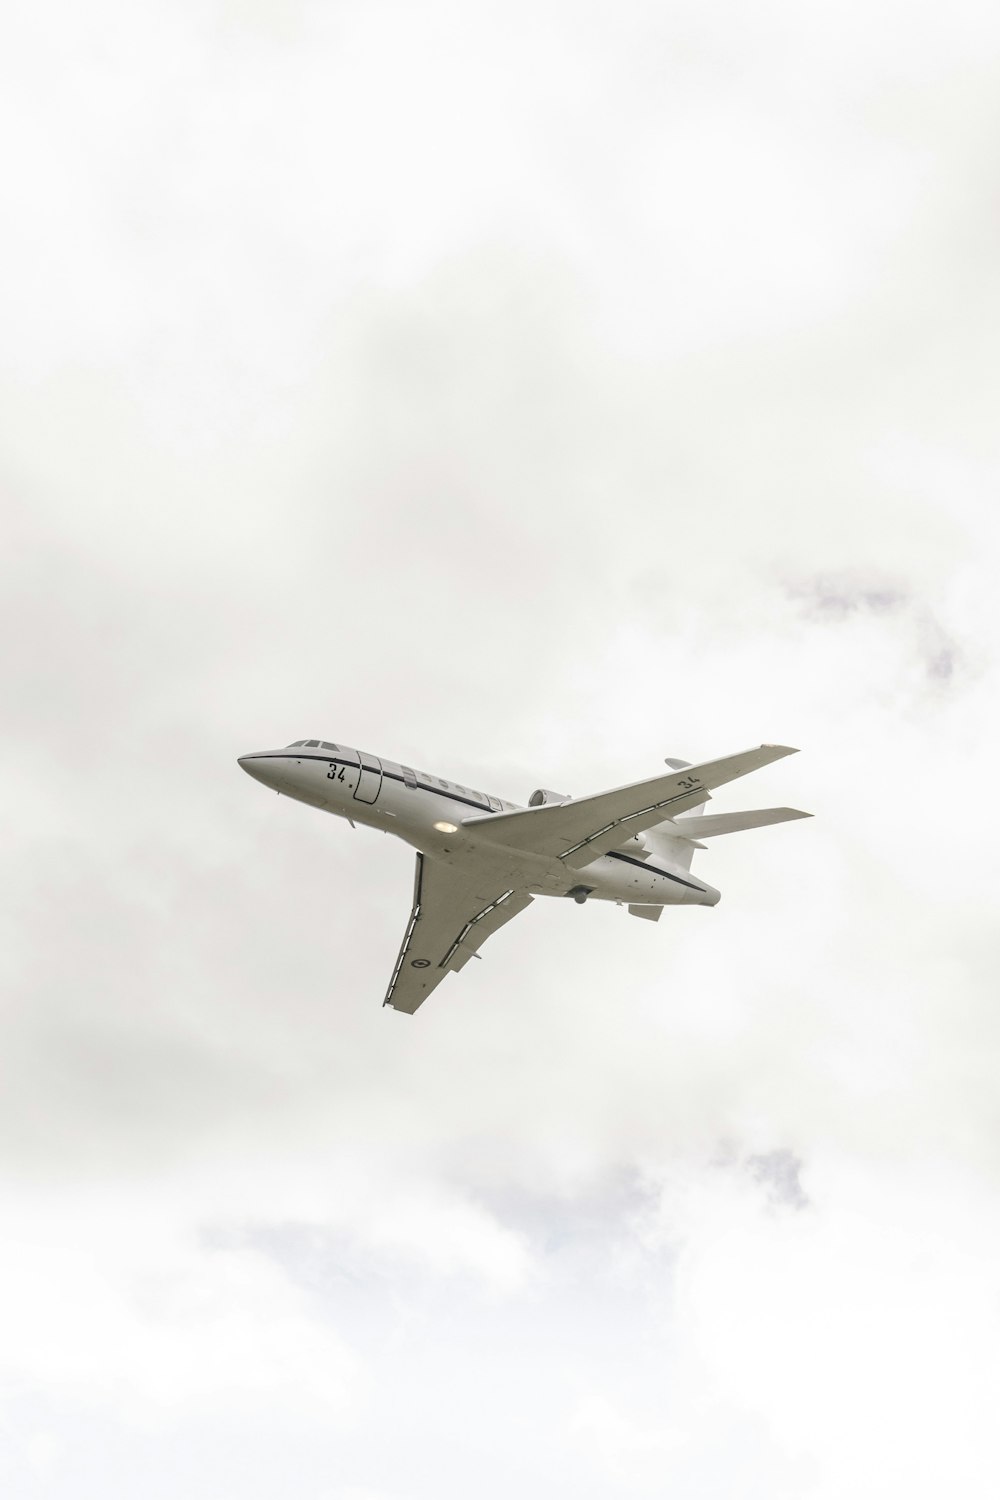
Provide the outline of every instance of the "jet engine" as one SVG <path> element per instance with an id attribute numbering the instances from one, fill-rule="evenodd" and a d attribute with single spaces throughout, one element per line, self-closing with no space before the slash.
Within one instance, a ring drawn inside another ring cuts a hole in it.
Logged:
<path id="1" fill-rule="evenodd" d="M 538 807 L 543 805 L 564 803 L 572 799 L 568 795 L 557 793 L 548 789 L 539 789 L 534 790 L 529 798 L 529 807 Z"/>

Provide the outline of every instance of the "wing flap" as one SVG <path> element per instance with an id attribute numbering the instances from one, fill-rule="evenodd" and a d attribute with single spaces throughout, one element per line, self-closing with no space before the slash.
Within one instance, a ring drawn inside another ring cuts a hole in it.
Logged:
<path id="1" fill-rule="evenodd" d="M 455 942 L 453 949 L 448 956 L 448 969 L 460 970 L 468 960 L 475 955 L 486 939 L 521 911 L 531 904 L 533 897 L 527 894 L 508 891 L 491 903 L 467 924 Z"/>
<path id="2" fill-rule="evenodd" d="M 671 770 L 667 775 L 559 804 L 550 804 L 509 813 L 475 816 L 463 820 L 463 827 L 496 844 L 563 860 L 570 868 L 581 868 L 625 842 L 629 837 L 710 800 L 710 791 L 795 752 L 790 746 L 765 745 L 710 762 Z"/>
<path id="3" fill-rule="evenodd" d="M 461 969 L 489 936 L 531 903 L 531 895 L 512 889 L 496 890 L 496 874 L 455 869 L 441 861 L 418 853 L 416 859 L 413 906 L 383 1005 L 412 1014 L 448 973 Z"/>

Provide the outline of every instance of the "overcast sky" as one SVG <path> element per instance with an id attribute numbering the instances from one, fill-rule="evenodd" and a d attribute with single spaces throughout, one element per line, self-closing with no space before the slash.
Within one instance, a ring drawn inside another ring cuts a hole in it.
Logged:
<path id="1" fill-rule="evenodd" d="M 1000 1356 L 997 944 L 1000 217 L 1000 19 L 979 1 L 576 3 L 35 0 L 7 5 L 0 57 L 0 481 L 5 911 L 0 1109 L 0 1490 L 19 1500 L 505 1500 L 512 1496 L 783 1500 L 996 1495 Z M 237 754 L 322 735 L 521 801 L 539 784 L 578 795 L 772 739 L 804 752 L 718 794 L 713 807 L 799 805 L 816 819 L 715 842 L 696 862 L 723 902 L 639 923 L 617 908 L 539 900 L 411 1018 L 380 1007 L 412 898 L 412 851 L 266 792 L 237 769 Z"/>

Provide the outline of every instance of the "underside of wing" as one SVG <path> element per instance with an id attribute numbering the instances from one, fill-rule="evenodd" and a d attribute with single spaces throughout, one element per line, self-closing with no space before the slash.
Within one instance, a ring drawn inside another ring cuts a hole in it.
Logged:
<path id="1" fill-rule="evenodd" d="M 477 951 L 487 937 L 529 905 L 533 897 L 513 888 L 497 888 L 497 877 L 486 868 L 453 867 L 437 859 L 417 853 L 413 908 L 383 1004 L 412 1014 L 447 974 L 460 969 Z"/>
<path id="2" fill-rule="evenodd" d="M 673 768 L 669 774 L 588 797 L 507 813 L 464 818 L 462 827 L 493 843 L 561 859 L 569 868 L 581 868 L 624 843 L 629 837 L 710 800 L 710 791 L 795 752 L 790 746 L 766 745 L 700 765 Z"/>

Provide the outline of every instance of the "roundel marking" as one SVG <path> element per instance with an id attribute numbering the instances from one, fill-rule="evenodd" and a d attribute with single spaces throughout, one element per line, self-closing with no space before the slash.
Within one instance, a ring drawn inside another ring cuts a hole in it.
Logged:
<path id="1" fill-rule="evenodd" d="M 430 961 L 425 959 L 415 959 L 411 961 L 411 966 L 415 968 L 422 969 L 430 966 Z"/>

